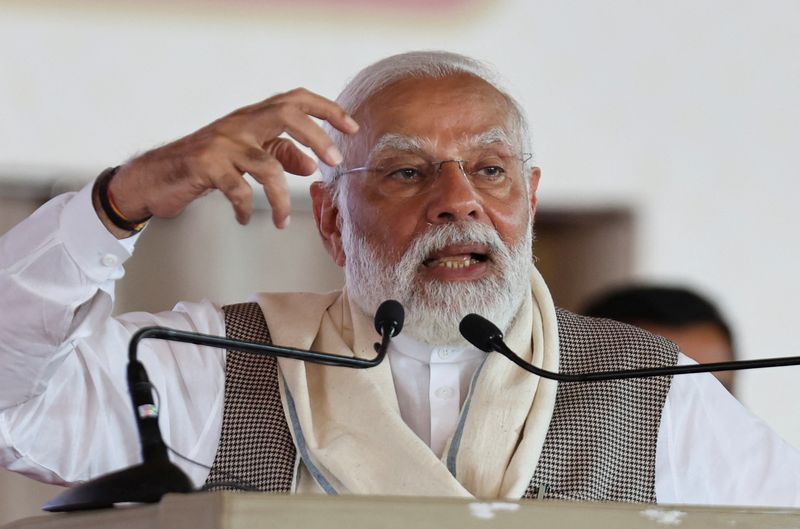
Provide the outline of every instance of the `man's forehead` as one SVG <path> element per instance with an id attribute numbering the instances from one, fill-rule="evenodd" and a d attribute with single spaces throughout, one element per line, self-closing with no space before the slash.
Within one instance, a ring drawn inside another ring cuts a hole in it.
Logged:
<path id="1" fill-rule="evenodd" d="M 388 85 L 370 95 L 353 113 L 354 117 L 363 127 L 351 145 L 346 156 L 351 164 L 361 164 L 387 148 L 401 146 L 405 150 L 424 150 L 429 156 L 444 157 L 455 155 L 468 144 L 480 143 L 487 137 L 495 144 L 506 143 L 513 152 L 522 148 L 515 113 L 507 98 L 493 86 L 480 78 L 468 75 L 453 75 L 440 78 L 407 78 Z"/>
<path id="2" fill-rule="evenodd" d="M 351 110 L 356 119 L 379 122 L 383 124 L 417 120 L 424 122 L 426 117 L 437 122 L 442 119 L 457 120 L 476 118 L 481 119 L 490 118 L 501 124 L 509 119 L 513 113 L 507 96 L 485 80 L 469 74 L 455 74 L 436 78 L 422 77 L 414 77 L 399 79 L 370 94 L 355 108 Z"/>

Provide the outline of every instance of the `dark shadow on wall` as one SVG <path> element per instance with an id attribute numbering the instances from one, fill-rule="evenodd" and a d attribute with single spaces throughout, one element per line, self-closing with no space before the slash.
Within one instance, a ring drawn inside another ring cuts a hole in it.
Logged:
<path id="1" fill-rule="evenodd" d="M 568 208 L 544 209 L 536 211 L 534 252 L 537 267 L 547 282 L 557 306 L 577 311 L 594 295 L 612 285 L 626 282 L 632 277 L 635 263 L 635 221 L 633 213 L 629 209 L 619 208 L 590 208 L 572 209 Z"/>

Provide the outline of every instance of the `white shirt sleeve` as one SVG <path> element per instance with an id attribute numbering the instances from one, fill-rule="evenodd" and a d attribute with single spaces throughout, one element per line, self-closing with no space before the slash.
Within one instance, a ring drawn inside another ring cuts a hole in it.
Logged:
<path id="1" fill-rule="evenodd" d="M 81 191 L 53 199 L 0 239 L 0 367 L 0 465 L 40 480 L 66 484 L 81 481 L 140 461 L 139 445 L 126 383 L 127 345 L 132 333 L 142 326 L 160 325 L 224 336 L 224 321 L 220 309 L 209 302 L 180 304 L 172 311 L 159 314 L 134 313 L 111 319 L 115 281 L 125 275 L 122 265 L 131 254 L 137 237 L 119 241 L 108 232 L 97 217 L 91 203 L 91 184 Z M 160 398 L 162 432 L 166 442 L 179 452 L 208 465 L 213 462 L 221 426 L 224 389 L 224 352 L 216 349 L 147 339 L 141 343 L 138 356 L 145 366 Z M 197 485 L 205 480 L 208 470 L 176 459 Z"/>
<path id="2" fill-rule="evenodd" d="M 785 442 L 761 420 L 750 413 L 709 373 L 674 376 L 662 415 L 657 444 L 656 471 L 656 494 L 659 504 L 695 504 L 757 506 L 800 506 L 800 452 Z M 680 355 L 678 365 L 696 363 L 684 355 Z"/>

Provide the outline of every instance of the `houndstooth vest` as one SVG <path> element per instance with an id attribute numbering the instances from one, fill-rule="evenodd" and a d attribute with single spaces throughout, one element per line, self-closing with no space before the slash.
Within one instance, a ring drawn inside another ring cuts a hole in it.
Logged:
<path id="1" fill-rule="evenodd" d="M 655 502 L 655 470 L 656 442 L 662 411 L 672 377 L 584 383 L 559 383 L 554 411 L 539 461 L 524 497 L 600 501 Z M 226 366 L 225 398 L 222 429 L 218 451 L 206 484 L 212 490 L 231 488 L 230 481 L 250 484 L 263 491 L 290 492 L 297 462 L 297 455 L 284 414 L 279 393 L 276 359 L 228 350 Z M 557 308 L 560 349 L 560 372 L 575 373 L 672 365 L 677 361 L 677 349 L 671 342 L 651 335 L 637 328 L 608 320 L 587 318 Z M 269 331 L 259 306 L 253 302 L 224 307 L 227 337 L 271 343 Z"/>

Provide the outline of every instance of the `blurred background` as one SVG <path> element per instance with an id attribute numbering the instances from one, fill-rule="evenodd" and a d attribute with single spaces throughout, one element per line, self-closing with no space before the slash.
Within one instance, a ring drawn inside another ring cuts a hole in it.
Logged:
<path id="1" fill-rule="evenodd" d="M 300 85 L 332 98 L 358 69 L 389 54 L 416 49 L 448 49 L 494 63 L 530 115 L 536 160 L 542 171 L 535 252 L 558 305 L 575 309 L 607 287 L 636 280 L 686 285 L 712 298 L 732 322 L 741 359 L 799 354 L 794 333 L 800 262 L 796 217 L 800 177 L 797 156 L 800 139 L 800 2 L 793 0 L 553 1 L 521 0 L 346 0 L 0 1 L 0 234 L 8 230 L 54 193 L 81 187 L 99 172 L 149 148 L 177 138 L 241 106 Z M 176 222 L 154 221 L 142 237 L 119 290 L 118 311 L 167 309 L 179 298 L 237 302 L 257 290 L 327 290 L 339 287 L 342 275 L 319 246 L 307 197 L 308 180 L 294 177 L 292 226 L 280 234 L 271 225 L 264 199 L 250 226 L 238 227 L 226 203 L 213 195 L 194 205 Z M 737 378 L 736 397 L 796 446 L 800 446 L 798 367 L 746 372 Z M 38 506 L 58 490 L 0 472 L 0 523 L 38 513 Z"/>

